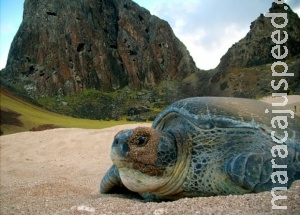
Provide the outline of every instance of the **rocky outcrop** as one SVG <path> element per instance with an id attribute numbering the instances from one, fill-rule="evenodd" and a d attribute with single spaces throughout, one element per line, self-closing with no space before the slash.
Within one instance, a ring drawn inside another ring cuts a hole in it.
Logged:
<path id="1" fill-rule="evenodd" d="M 0 74 L 11 83 L 17 83 L 25 88 L 32 97 L 57 96 L 69 95 L 87 89 L 95 89 L 103 91 L 112 91 L 127 86 L 136 90 L 155 86 L 162 80 L 181 80 L 198 70 L 186 47 L 177 39 L 168 23 L 151 14 L 145 9 L 140 7 L 130 0 L 99 0 L 69 1 L 51 0 L 47 1 L 35 0 L 25 0 L 23 21 L 12 43 L 6 67 Z"/>
<path id="2" fill-rule="evenodd" d="M 271 22 L 271 18 L 264 16 L 262 13 L 255 21 L 251 23 L 250 30 L 245 37 L 238 42 L 233 45 L 222 58 L 218 68 L 223 67 L 223 68 L 230 67 L 246 67 L 257 66 L 274 62 L 274 58 L 271 53 L 272 48 L 276 45 L 271 39 L 271 35 L 274 31 L 278 29 L 273 26 Z M 297 14 L 292 11 L 290 7 L 286 4 L 278 5 L 280 4 L 273 3 L 271 9 L 270 7 L 269 13 L 286 13 L 288 21 L 287 25 L 283 28 L 279 29 L 281 32 L 281 39 L 286 38 L 282 31 L 286 31 L 288 34 L 288 39 L 284 45 L 287 47 L 289 52 L 287 58 L 292 58 L 300 53 L 300 20 Z M 282 18 L 276 18 L 276 22 L 280 24 L 284 23 Z M 284 9 L 285 6 L 288 7 L 288 11 Z"/>
<path id="3" fill-rule="evenodd" d="M 167 88 L 162 90 L 163 96 L 153 96 L 153 101 L 161 99 L 163 104 L 168 104 L 181 98 L 195 96 L 229 96 L 254 98 L 270 94 L 274 91 L 270 84 L 272 78 L 271 65 L 277 60 L 271 55 L 271 50 L 274 45 L 270 35 L 276 30 L 271 23 L 271 19 L 261 14 L 251 25 L 249 33 L 242 39 L 233 45 L 223 57 L 215 70 L 205 71 L 197 69 L 194 62 L 185 46 L 177 39 L 168 23 L 151 14 L 145 9 L 140 7 L 131 0 L 101 0 L 67 1 L 51 0 L 47 1 L 35 0 L 25 0 L 23 21 L 12 43 L 7 63 L 7 67 L 1 71 L 1 81 L 5 79 L 5 85 L 14 85 L 18 89 L 23 87 L 31 97 L 39 97 L 71 95 L 89 89 L 94 89 L 106 92 L 113 91 L 129 86 L 132 90 L 150 89 L 155 91 L 155 87 L 162 86 Z M 280 30 L 288 32 L 288 41 L 284 44 L 289 50 L 288 56 L 284 59 L 289 65 L 289 72 L 294 73 L 294 77 L 288 77 L 289 88 L 288 93 L 293 94 L 300 94 L 300 19 L 287 4 L 280 5 L 273 3 L 269 13 L 287 13 L 288 23 L 285 28 Z M 169 87 L 164 84 L 164 81 L 173 80 Z M 144 105 L 143 101 L 137 105 Z M 284 20 L 277 19 L 279 23 Z"/>
<path id="4" fill-rule="evenodd" d="M 208 94 L 211 95 L 225 96 L 246 97 L 254 98 L 265 95 L 270 95 L 270 93 L 274 92 L 270 84 L 270 80 L 281 78 L 279 77 L 272 77 L 271 64 L 277 61 L 272 55 L 271 52 L 272 48 L 276 45 L 271 38 L 272 33 L 277 29 L 271 24 L 271 18 L 265 16 L 261 14 L 255 21 L 251 23 L 250 30 L 246 36 L 238 42 L 233 45 L 221 59 L 220 64 L 211 72 L 212 76 L 209 87 Z M 280 46 L 286 46 L 288 49 L 288 56 L 282 60 L 287 62 L 289 66 L 289 72 L 294 73 L 294 77 L 287 77 L 289 85 L 289 93 L 293 94 L 300 93 L 300 89 L 299 85 L 300 81 L 300 71 L 299 67 L 300 59 L 300 19 L 297 14 L 293 12 L 287 4 L 280 5 L 273 3 L 269 11 L 271 13 L 286 13 L 288 21 L 287 26 L 281 29 L 281 40 L 285 37 L 282 32 L 285 31 L 288 33 L 288 40 Z M 281 18 L 276 18 L 276 23 L 281 24 L 285 21 Z"/>

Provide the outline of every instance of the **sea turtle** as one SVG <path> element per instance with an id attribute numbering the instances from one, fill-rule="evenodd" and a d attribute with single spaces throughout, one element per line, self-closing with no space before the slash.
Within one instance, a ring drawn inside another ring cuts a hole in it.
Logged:
<path id="1" fill-rule="evenodd" d="M 111 157 L 113 164 L 101 181 L 100 193 L 111 193 L 119 190 L 126 189 L 138 193 L 147 200 L 177 199 L 183 197 L 208 196 L 251 193 L 271 190 L 274 187 L 290 187 L 293 181 L 300 179 L 300 118 L 291 111 L 274 111 L 274 107 L 266 103 L 250 99 L 207 97 L 197 97 L 180 100 L 174 103 L 164 110 L 154 121 L 152 127 L 139 127 L 135 129 L 121 131 L 116 135 L 112 144 Z"/>

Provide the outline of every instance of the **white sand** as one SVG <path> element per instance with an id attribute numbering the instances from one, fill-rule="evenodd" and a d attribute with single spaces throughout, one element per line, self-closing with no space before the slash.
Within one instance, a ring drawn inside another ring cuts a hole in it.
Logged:
<path id="1" fill-rule="evenodd" d="M 135 125 L 124 125 L 106 129 L 96 130 L 74 129 L 58 129 L 35 132 L 27 132 L 4 136 L 0 136 L 1 162 L 1 214 L 152 214 L 156 215 L 165 214 L 289 214 L 300 214 L 300 181 L 294 183 L 291 189 L 280 194 L 287 196 L 287 200 L 280 200 L 275 203 L 279 205 L 287 205 L 288 210 L 272 210 L 271 201 L 272 197 L 270 192 L 237 196 L 232 195 L 228 196 L 183 199 L 171 202 L 155 203 L 145 203 L 140 200 L 121 195 L 105 195 L 99 194 L 99 182 L 112 163 L 109 157 L 111 144 L 114 136 L 120 130 L 142 125 L 140 123 Z M 150 126 L 148 123 L 142 126 Z"/>

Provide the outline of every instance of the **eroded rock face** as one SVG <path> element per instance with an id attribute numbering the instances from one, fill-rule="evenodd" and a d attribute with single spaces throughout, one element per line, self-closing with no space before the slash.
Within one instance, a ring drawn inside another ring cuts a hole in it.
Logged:
<path id="1" fill-rule="evenodd" d="M 271 22 L 271 18 L 266 17 L 262 14 L 253 22 L 251 23 L 250 30 L 245 37 L 233 45 L 221 59 L 220 63 L 213 72 L 209 87 L 209 91 L 210 95 L 226 96 L 245 97 L 253 98 L 265 95 L 275 92 L 270 84 L 271 80 L 276 80 L 276 86 L 281 77 L 272 77 L 271 65 L 278 60 L 272 56 L 271 50 L 276 44 L 272 41 L 271 34 L 278 29 L 281 33 L 279 41 L 285 38 L 284 30 L 288 35 L 287 41 L 281 45 L 281 56 L 285 53 L 283 46 L 287 46 L 288 54 L 282 61 L 286 61 L 289 65 L 289 72 L 295 74 L 291 77 L 286 77 L 289 84 L 289 88 L 288 93 L 295 94 L 300 92 L 299 84 L 300 78 L 299 64 L 300 60 L 300 19 L 297 14 L 292 11 L 290 7 L 286 4 L 281 5 L 273 3 L 271 8 L 269 9 L 269 13 L 286 13 L 288 22 L 284 28 L 275 28 Z M 276 18 L 275 22 L 278 24 L 284 24 L 284 18 Z M 276 70 L 283 70 L 277 66 Z M 278 35 L 274 37 L 278 40 Z M 274 51 L 277 55 L 278 50 Z"/>
<path id="2" fill-rule="evenodd" d="M 69 1 L 51 0 L 47 1 L 37 0 L 25 0 L 23 21 L 12 43 L 6 67 L 2 74 L 11 81 L 21 83 L 32 97 L 69 95 L 87 89 L 97 89 L 103 91 L 112 91 L 127 86 L 137 90 L 157 85 L 162 80 L 180 80 L 198 70 L 186 47 L 177 39 L 168 23 L 151 14 L 145 9 L 140 7 L 130 0 L 99 0 Z"/>
<path id="3" fill-rule="evenodd" d="M 217 67 L 246 67 L 257 66 L 265 64 L 272 63 L 276 60 L 271 53 L 272 48 L 276 45 L 272 40 L 271 35 L 275 30 L 280 30 L 281 34 L 280 36 L 280 40 L 283 40 L 285 37 L 284 31 L 287 32 L 288 36 L 287 42 L 280 46 L 286 46 L 288 49 L 288 56 L 285 58 L 290 58 L 300 53 L 300 20 L 297 14 L 293 12 L 287 4 L 280 5 L 273 3 L 271 8 L 269 9 L 269 13 L 286 13 L 288 22 L 284 28 L 275 28 L 271 22 L 271 18 L 266 17 L 262 14 L 254 21 L 250 24 L 250 30 L 246 36 L 238 42 L 231 47 L 228 51 L 222 58 L 220 63 Z M 278 24 L 284 24 L 283 18 L 276 18 L 275 22 Z M 287 10 L 283 9 L 288 6 Z M 283 47 L 281 52 L 284 53 Z M 275 36 L 276 40 L 279 36 Z"/>

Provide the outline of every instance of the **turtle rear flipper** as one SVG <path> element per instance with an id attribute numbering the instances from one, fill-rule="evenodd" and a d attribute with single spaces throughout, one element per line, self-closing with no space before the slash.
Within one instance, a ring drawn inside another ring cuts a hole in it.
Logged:
<path id="1" fill-rule="evenodd" d="M 234 183 L 239 186 L 247 190 L 254 192 L 270 191 L 275 187 L 285 187 L 289 188 L 295 180 L 300 180 L 300 151 L 298 146 L 292 144 L 288 146 L 288 153 L 287 157 L 283 158 L 278 157 L 272 157 L 271 150 L 268 152 L 255 153 L 251 152 L 246 153 L 242 153 L 228 160 L 227 164 L 225 166 L 225 172 Z"/>
<path id="2" fill-rule="evenodd" d="M 106 194 L 109 193 L 122 193 L 129 192 L 129 191 L 123 184 L 119 175 L 119 171 L 115 165 L 112 165 L 103 178 L 100 185 L 100 193 Z"/>

